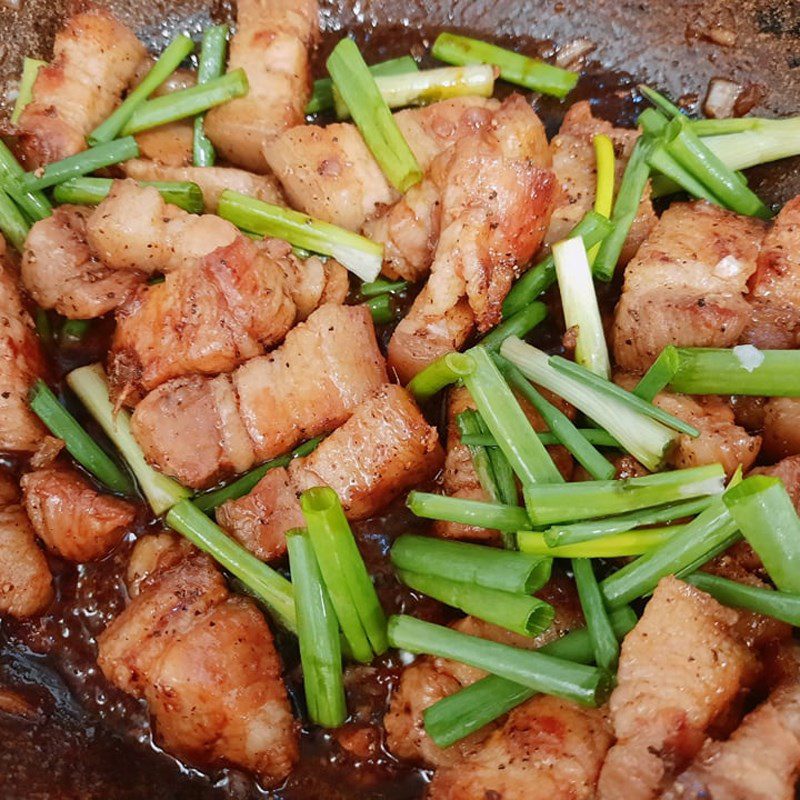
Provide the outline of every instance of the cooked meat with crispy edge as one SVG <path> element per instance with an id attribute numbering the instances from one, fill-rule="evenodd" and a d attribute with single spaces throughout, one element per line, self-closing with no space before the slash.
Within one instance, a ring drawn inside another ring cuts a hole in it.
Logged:
<path id="1" fill-rule="evenodd" d="M 58 463 L 27 473 L 21 480 L 25 508 L 35 532 L 52 552 L 70 561 L 84 562 L 101 559 L 117 546 L 136 518 L 136 508 L 125 500 L 100 492 L 74 468 Z"/>
<path id="2" fill-rule="evenodd" d="M 387 381 L 385 366 L 376 341 L 374 327 L 369 310 L 362 306 L 341 306 L 326 304 L 289 332 L 282 346 L 267 355 L 251 359 L 231 374 L 211 379 L 199 376 L 172 380 L 155 389 L 137 406 L 132 419 L 133 433 L 148 458 L 156 467 L 189 486 L 201 488 L 291 449 L 302 441 L 334 430 L 348 419 L 360 403 Z"/>
<path id="3" fill-rule="evenodd" d="M 16 280 L 8 263 L 4 261 L 4 242 L 0 236 L 0 387 L 0 451 L 23 453 L 31 453 L 36 450 L 46 431 L 28 406 L 28 393 L 33 383 L 45 374 L 44 357 L 30 316 L 24 308 Z"/>
<path id="4" fill-rule="evenodd" d="M 745 298 L 747 281 L 754 271 L 765 228 L 761 220 L 740 216 L 703 201 L 672 203 L 626 268 L 622 296 L 617 306 L 611 340 L 618 368 L 640 373 L 648 368 L 666 345 L 701 347 L 729 347 L 737 343 L 750 317 L 750 307 Z"/>
<path id="5" fill-rule="evenodd" d="M 596 190 L 596 161 L 593 142 L 595 135 L 604 134 L 612 139 L 616 156 L 616 176 L 615 185 L 618 190 L 629 158 L 639 134 L 638 130 L 614 127 L 611 123 L 593 116 L 590 103 L 584 100 L 571 105 L 563 119 L 558 135 L 550 143 L 554 170 L 561 192 L 561 199 L 557 204 L 544 241 L 548 246 L 566 237 L 569 233 L 593 206 Z M 620 255 L 620 266 L 628 263 L 657 222 L 647 188 Z"/>
<path id="6" fill-rule="evenodd" d="M 736 612 L 724 608 L 708 595 L 672 577 L 660 581 L 635 628 L 628 634 L 622 645 L 616 688 L 610 698 L 609 705 L 616 742 L 606 758 L 599 781 L 598 796 L 599 800 L 649 800 L 657 797 L 700 749 L 709 726 L 734 700 L 754 669 L 753 657 L 732 632 L 738 618 Z"/>
<path id="7" fill-rule="evenodd" d="M 35 535 L 24 509 L 20 506 L 17 486 L 11 477 L 0 471 L 0 614 L 22 618 L 38 614 L 48 606 L 53 598 L 52 577 L 46 557 L 35 541 Z"/>
<path id="8" fill-rule="evenodd" d="M 231 163 L 257 173 L 265 173 L 268 168 L 265 152 L 271 145 L 270 140 L 286 129 L 303 123 L 305 109 L 311 90 L 309 51 L 319 40 L 318 9 L 317 0 L 240 0 L 237 4 L 237 28 L 230 44 L 229 70 L 243 67 L 248 79 L 249 91 L 246 96 L 223 104 L 209 111 L 205 119 L 205 131 L 221 155 Z"/>
<path id="9" fill-rule="evenodd" d="M 98 638 L 98 665 L 113 684 L 138 698 L 144 698 L 155 721 L 157 740 L 169 753 L 206 767 L 232 765 L 253 771 L 267 786 L 282 782 L 299 758 L 299 732 L 281 675 L 282 668 L 269 627 L 251 600 L 230 595 L 221 575 L 210 558 L 168 534 L 141 538 L 132 553 L 129 569 L 130 604 Z"/>
<path id="10" fill-rule="evenodd" d="M 328 486 L 337 491 L 348 519 L 357 520 L 373 516 L 406 491 L 432 478 L 441 467 L 443 456 L 436 430 L 428 424 L 408 393 L 399 386 L 387 384 L 357 407 L 350 418 L 307 457 L 294 460 L 288 469 L 280 468 L 270 471 L 248 495 L 225 503 L 217 510 L 217 521 L 246 547 L 264 561 L 285 554 L 285 531 L 303 525 L 298 499 L 299 492 L 318 486 Z"/>
<path id="11" fill-rule="evenodd" d="M 35 168 L 73 155 L 87 148 L 85 137 L 113 111 L 124 91 L 132 81 L 139 65 L 146 56 L 146 50 L 133 33 L 103 9 L 95 8 L 72 17 L 61 31 L 56 34 L 52 61 L 39 70 L 33 86 L 31 102 L 24 108 L 18 123 L 20 142 L 28 167 Z"/>

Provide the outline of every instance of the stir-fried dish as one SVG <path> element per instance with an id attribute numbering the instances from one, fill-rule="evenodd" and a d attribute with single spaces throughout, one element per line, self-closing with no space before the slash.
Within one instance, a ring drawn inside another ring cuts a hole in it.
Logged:
<path id="1" fill-rule="evenodd" d="M 437 800 L 791 800 L 800 772 L 800 537 L 800 198 L 771 207 L 749 187 L 746 169 L 800 153 L 797 119 L 761 119 L 712 91 L 702 118 L 648 85 L 625 88 L 638 113 L 630 128 L 604 118 L 588 99 L 574 100 L 581 51 L 550 63 L 445 30 L 428 50 L 373 63 L 344 32 L 315 75 L 320 32 L 316 0 L 239 0 L 234 21 L 175 38 L 155 54 L 106 10 L 88 7 L 66 20 L 47 63 L 27 57 L 0 147 L 0 788 L 2 798 L 426 798 Z M 139 777 L 109 794 L 91 774 L 110 766 Z M 560 103 L 560 129 L 551 132 L 538 114 L 544 102 Z M 54 780 L 38 787 L 29 753 Z"/>

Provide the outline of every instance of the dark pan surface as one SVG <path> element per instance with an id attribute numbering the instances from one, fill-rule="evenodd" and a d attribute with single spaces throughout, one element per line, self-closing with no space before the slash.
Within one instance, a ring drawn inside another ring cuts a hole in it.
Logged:
<path id="1" fill-rule="evenodd" d="M 425 773 L 394 762 L 377 743 L 371 755 L 359 761 L 338 743 L 320 735 L 304 735 L 302 765 L 278 794 L 266 795 L 245 775 L 225 771 L 211 777 L 188 771 L 153 746 L 144 707 L 107 685 L 95 668 L 93 639 L 125 604 L 121 578 L 129 548 L 125 547 L 105 562 L 76 569 L 53 562 L 59 599 L 47 615 L 27 624 L 0 622 L 0 685 L 23 693 L 40 712 L 23 721 L 0 713 L 0 799 L 9 800 L 241 800 L 269 796 L 293 800 L 409 800 L 422 796 Z M 751 85 L 761 99 L 753 111 L 771 116 L 800 114 L 800 1 L 792 0 L 686 2 L 575 0 L 322 0 L 326 37 L 319 60 L 343 32 L 354 32 L 373 60 L 410 51 L 422 54 L 437 31 L 445 28 L 475 33 L 532 53 L 553 54 L 553 48 L 585 36 L 598 46 L 572 99 L 593 98 L 600 116 L 629 124 L 637 108 L 631 88 L 642 79 L 691 104 L 702 102 L 709 80 L 716 76 Z M 70 0 L 0 0 L 0 113 L 18 75 L 23 55 L 48 57 L 54 30 L 74 6 Z M 157 50 L 179 29 L 197 33 L 210 20 L 230 18 L 228 3 L 196 0 L 113 0 L 106 4 Z M 433 612 L 399 590 L 388 573 L 385 554 L 395 534 L 409 531 L 410 520 L 399 510 L 359 526 L 358 536 L 387 608 L 427 615 Z M 354 727 L 378 721 L 400 665 L 388 661 L 353 675 L 349 706 L 358 708 Z M 760 169 L 752 185 L 766 199 L 778 203 L 800 192 L 800 161 Z M 103 330 L 83 350 L 57 353 L 58 368 L 65 370 L 96 359 L 105 346 Z M 285 641 L 282 648 L 295 698 L 299 687 L 294 647 Z M 556 129 L 564 108 L 550 100 L 538 106 L 552 133 Z M 712 40 L 734 32 L 736 44 L 727 48 Z"/>

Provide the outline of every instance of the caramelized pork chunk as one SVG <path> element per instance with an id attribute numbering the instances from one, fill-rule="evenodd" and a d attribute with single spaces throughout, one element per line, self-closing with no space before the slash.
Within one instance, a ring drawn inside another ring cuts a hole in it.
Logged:
<path id="1" fill-rule="evenodd" d="M 603 710 L 582 708 L 570 702 L 541 694 L 512 710 L 503 726 L 492 732 L 483 744 L 474 752 L 450 766 L 437 770 L 429 790 L 430 800 L 484 800 L 489 797 L 499 797 L 505 800 L 590 800 L 594 797 L 598 776 L 611 739 Z"/>
<path id="2" fill-rule="evenodd" d="M 379 350 L 370 313 L 365 307 L 325 305 L 288 333 L 282 346 L 268 355 L 251 359 L 231 374 L 212 379 L 200 377 L 175 379 L 159 386 L 136 407 L 132 420 L 134 434 L 151 462 L 186 485 L 200 488 L 287 451 L 301 442 L 334 430 L 350 417 L 358 405 L 387 381 L 384 362 Z"/>
<path id="3" fill-rule="evenodd" d="M 223 191 L 230 190 L 244 194 L 269 203 L 283 205 L 284 201 L 280 188 L 274 178 L 269 175 L 257 175 L 240 169 L 219 166 L 209 167 L 178 166 L 162 164 L 157 161 L 141 158 L 125 162 L 122 167 L 127 176 L 138 181 L 190 181 L 201 187 L 206 213 L 216 213 L 219 198 Z"/>
<path id="4" fill-rule="evenodd" d="M 358 232 L 369 217 L 399 199 L 399 194 L 388 182 L 355 126 L 349 122 L 325 126 L 299 125 L 282 133 L 265 148 L 264 154 L 270 167 L 280 181 L 292 206 L 321 219 Z M 433 158 L 461 137 L 485 127 L 491 119 L 490 110 L 498 105 L 496 101 L 472 97 L 465 97 L 434 103 L 422 109 L 408 109 L 396 113 L 394 117 L 423 170 L 427 170 Z"/>
<path id="5" fill-rule="evenodd" d="M 85 207 L 64 205 L 55 209 L 52 215 L 34 224 L 26 241 L 22 263 L 21 278 L 27 290 L 41 308 L 54 310 L 71 319 L 89 319 L 101 316 L 117 308 L 145 279 L 145 272 L 133 269 L 120 270 L 109 267 L 97 257 L 88 242 L 87 226 L 95 211 Z"/>
<path id="6" fill-rule="evenodd" d="M 168 274 L 164 282 L 150 286 L 143 285 L 117 313 L 117 324 L 109 355 L 109 376 L 113 394 L 128 404 L 134 405 L 147 392 L 169 379 L 190 374 L 216 374 L 229 371 L 281 341 L 295 320 L 295 306 L 286 290 L 284 272 L 279 262 L 245 236 L 238 236 L 232 244 L 217 249 L 199 260 L 196 266 Z"/>
<path id="7" fill-rule="evenodd" d="M 708 739 L 693 763 L 663 796 L 664 800 L 773 800 L 793 800 L 800 769 L 800 678 L 795 669 L 795 674 L 783 680 L 764 702 L 748 715 L 728 740 L 722 742 Z"/>
<path id="8" fill-rule="evenodd" d="M 609 136 L 614 143 L 616 155 L 616 188 L 620 186 L 622 176 L 639 134 L 637 130 L 616 128 L 606 121 L 593 116 L 589 102 L 581 101 L 571 106 L 563 119 L 559 133 L 551 142 L 554 171 L 561 190 L 561 197 L 555 208 L 544 242 L 549 245 L 567 237 L 569 233 L 593 206 L 596 190 L 596 162 L 593 140 L 597 134 Z M 650 198 L 648 189 L 642 199 L 636 216 L 621 253 L 620 263 L 624 265 L 631 259 L 657 222 Z"/>
<path id="9" fill-rule="evenodd" d="M 46 431 L 28 406 L 28 391 L 35 381 L 44 374 L 45 368 L 43 354 L 30 316 L 23 306 L 22 299 L 10 267 L 3 262 L 3 254 L 0 250 L 0 387 L 0 451 L 27 453 L 34 453 Z M 0 236 L 0 249 L 3 242 Z"/>
<path id="10" fill-rule="evenodd" d="M 23 618 L 39 613 L 47 607 L 53 598 L 52 579 L 46 557 L 36 543 L 34 533 L 24 509 L 19 505 L 17 488 L 10 476 L 0 472 L 0 614 Z"/>
<path id="11" fill-rule="evenodd" d="M 750 293 L 748 297 L 751 307 L 751 318 L 742 336 L 743 341 L 764 349 L 794 349 L 800 346 L 800 196 L 785 204 L 773 223 L 763 242 L 756 269 L 749 282 Z"/>
<path id="12" fill-rule="evenodd" d="M 23 491 L 25 509 L 36 533 L 51 551 L 70 561 L 85 562 L 103 558 L 118 544 L 135 519 L 136 511 L 133 505 L 119 498 L 97 491 L 86 478 L 70 467 L 56 463 L 52 466 L 36 470 L 23 476 L 21 483 Z"/>
<path id="13" fill-rule="evenodd" d="M 777 460 L 792 456 L 800 453 L 800 398 L 784 397 L 774 397 L 767 400 L 763 408 L 763 449 L 766 456 L 772 460 Z"/>
<path id="14" fill-rule="evenodd" d="M 348 421 L 334 432 L 307 457 L 294 460 L 287 470 L 273 470 L 245 497 L 223 504 L 217 512 L 218 522 L 261 559 L 269 560 L 285 553 L 285 531 L 303 525 L 297 496 L 301 491 L 318 486 L 329 486 L 338 493 L 348 520 L 358 520 L 373 516 L 408 489 L 432 478 L 441 466 L 443 457 L 436 430 L 428 424 L 408 393 L 396 385 L 386 384 L 373 396 L 358 406 Z"/>
<path id="15" fill-rule="evenodd" d="M 622 296 L 616 309 L 612 338 L 615 359 L 620 368 L 641 373 L 648 368 L 666 345 L 710 347 L 730 347 L 738 341 L 750 318 L 750 307 L 745 298 L 748 278 L 753 274 L 764 233 L 764 223 L 753 218 L 743 217 L 704 202 L 674 203 L 666 211 L 627 267 Z"/>
<path id="16" fill-rule="evenodd" d="M 247 95 L 216 107 L 206 114 L 205 131 L 223 157 L 233 164 L 256 173 L 267 172 L 267 164 L 264 151 L 271 139 L 288 128 L 302 124 L 306 105 L 311 92 L 309 52 L 319 38 L 317 0 L 239 0 L 237 7 L 237 29 L 230 45 L 229 70 L 244 68 L 250 88 Z"/>
<path id="17" fill-rule="evenodd" d="M 253 771 L 266 786 L 283 781 L 299 757 L 298 733 L 281 675 L 281 664 L 269 628 L 252 601 L 231 596 L 211 559 L 195 550 L 188 551 L 168 536 L 141 539 L 132 554 L 130 574 L 136 575 L 131 585 L 133 600 L 99 638 L 98 664 L 111 682 L 132 695 L 145 699 L 154 718 L 158 741 L 168 752 L 204 767 L 234 766 Z"/>
<path id="18" fill-rule="evenodd" d="M 32 91 L 32 101 L 25 107 L 18 124 L 20 138 L 29 168 L 34 168 L 74 155 L 86 148 L 85 137 L 112 112 L 135 75 L 138 66 L 147 53 L 133 32 L 113 18 L 107 11 L 98 8 L 73 16 L 55 38 L 53 60 L 39 70 Z"/>
<path id="19" fill-rule="evenodd" d="M 709 726 L 733 701 L 753 668 L 749 650 L 732 635 L 731 629 L 737 622 L 737 613 L 724 608 L 709 596 L 673 577 L 666 577 L 659 583 L 639 622 L 623 641 L 616 686 L 609 703 L 616 743 L 609 752 L 600 776 L 598 797 L 602 800 L 643 800 L 657 797 L 700 749 Z"/>

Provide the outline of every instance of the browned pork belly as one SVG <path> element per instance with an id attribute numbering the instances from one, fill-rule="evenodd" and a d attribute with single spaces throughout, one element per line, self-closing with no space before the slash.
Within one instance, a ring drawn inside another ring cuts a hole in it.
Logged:
<path id="1" fill-rule="evenodd" d="M 786 397 L 774 397 L 768 399 L 763 406 L 763 419 L 762 423 L 763 449 L 765 455 L 771 460 L 777 460 L 800 454 L 800 398 Z"/>
<path id="2" fill-rule="evenodd" d="M 238 236 L 230 245 L 218 248 L 199 260 L 196 266 L 170 273 L 162 284 L 142 285 L 117 314 L 117 324 L 109 354 L 109 376 L 113 394 L 126 404 L 133 405 L 146 393 L 169 379 L 190 374 L 216 374 L 229 371 L 281 341 L 295 320 L 295 306 L 285 288 L 284 272 L 277 260 L 244 236 Z"/>
<path id="3" fill-rule="evenodd" d="M 797 651 L 793 648 L 789 658 L 793 661 L 791 674 L 784 676 L 767 700 L 746 716 L 737 730 L 725 742 L 708 739 L 692 765 L 678 777 L 675 783 L 663 796 L 664 800 L 793 800 L 800 769 L 800 681 Z"/>
<path id="4" fill-rule="evenodd" d="M 28 393 L 32 384 L 45 373 L 44 360 L 31 318 L 23 306 L 22 299 L 14 276 L 9 265 L 3 261 L 4 253 L 4 242 L 0 236 L 0 388 L 0 451 L 30 453 L 36 450 L 45 432 L 43 427 L 28 405 Z"/>
<path id="5" fill-rule="evenodd" d="M 329 486 L 338 493 L 348 520 L 358 520 L 373 516 L 408 489 L 432 478 L 441 466 L 443 455 L 436 430 L 427 423 L 409 394 L 399 386 L 388 384 L 356 408 L 352 416 L 307 457 L 294 460 L 287 469 L 280 468 L 270 471 L 247 496 L 222 504 L 217 513 L 217 521 L 260 559 L 269 560 L 285 553 L 285 531 L 303 525 L 297 496 L 304 490 L 318 486 Z"/>
<path id="6" fill-rule="evenodd" d="M 146 276 L 143 271 L 128 269 L 121 270 L 108 267 L 95 255 L 87 240 L 87 223 L 95 212 L 87 207 L 63 205 L 54 210 L 51 216 L 34 224 L 26 240 L 21 271 L 21 276 L 26 289 L 41 308 L 53 309 L 70 319 L 89 319 L 104 315 L 119 306 L 135 287 L 144 282 Z"/>
<path id="7" fill-rule="evenodd" d="M 469 755 L 450 766 L 438 769 L 428 791 L 429 800 L 484 800 L 491 797 L 506 800 L 590 800 L 594 798 L 598 775 L 611 740 L 604 709 L 583 708 L 573 703 L 546 695 L 538 695 L 512 710 L 503 726 L 493 731 L 481 746 Z"/>
<path id="8" fill-rule="evenodd" d="M 36 543 L 34 533 L 24 509 L 20 506 L 17 486 L 11 477 L 0 471 L 0 614 L 23 618 L 34 615 L 44 610 L 53 599 L 52 578 L 46 557 Z"/>
<path id="9" fill-rule="evenodd" d="M 781 479 L 798 513 L 800 513 L 800 455 L 785 458 L 773 465 L 768 467 L 760 467 L 752 471 L 752 474 L 760 474 L 777 477 Z"/>
<path id="10" fill-rule="evenodd" d="M 751 317 L 742 336 L 742 341 L 767 349 L 793 349 L 800 346 L 800 196 L 785 204 L 774 221 L 763 242 L 756 269 L 749 282 L 750 293 L 748 297 L 751 307 Z"/>
<path id="11" fill-rule="evenodd" d="M 597 168 L 593 140 L 596 135 L 604 134 L 614 142 L 616 157 L 616 187 L 619 188 L 624 171 L 639 134 L 638 130 L 613 127 L 611 123 L 593 116 L 589 101 L 580 101 L 571 106 L 563 119 L 559 133 L 551 142 L 554 171 L 561 190 L 561 198 L 554 211 L 544 242 L 550 245 L 566 237 L 579 221 L 592 209 L 595 197 Z M 631 259 L 657 222 L 653 209 L 648 188 L 644 194 L 620 255 L 620 264 L 624 265 Z"/>
<path id="12" fill-rule="evenodd" d="M 247 95 L 212 109 L 205 117 L 205 131 L 221 155 L 231 163 L 257 173 L 267 172 L 267 166 L 264 151 L 271 139 L 286 129 L 303 123 L 306 105 L 311 91 L 309 52 L 319 38 L 317 0 L 240 0 L 237 4 L 237 29 L 230 45 L 229 70 L 243 68 L 248 78 L 249 90 Z"/>
<path id="13" fill-rule="evenodd" d="M 20 141 L 29 167 L 33 168 L 74 155 L 87 147 L 85 137 L 99 124 L 110 115 L 134 77 L 138 66 L 146 54 L 144 47 L 132 32 L 103 9 L 93 9 L 71 18 L 55 38 L 53 60 L 39 70 L 32 91 L 32 100 L 25 108 L 19 120 Z"/>
<path id="14" fill-rule="evenodd" d="M 188 181 L 197 184 L 202 190 L 205 208 L 208 213 L 216 213 L 220 196 L 225 189 L 238 192 L 272 204 L 284 205 L 282 193 L 274 178 L 269 175 L 258 175 L 239 169 L 221 166 L 207 167 L 197 167 L 186 165 L 170 165 L 142 158 L 127 161 L 121 166 L 129 178 L 141 181 Z"/>
<path id="15" fill-rule="evenodd" d="M 341 306 L 326 304 L 289 332 L 283 345 L 268 355 L 251 359 L 231 374 L 212 379 L 199 376 L 172 380 L 156 388 L 137 407 L 132 418 L 133 432 L 149 460 L 161 470 L 194 488 L 207 487 L 220 478 L 242 471 L 282 453 L 308 439 L 334 430 L 350 417 L 358 405 L 387 381 L 384 359 L 379 351 L 369 310 L 362 306 Z"/>
<path id="16" fill-rule="evenodd" d="M 439 748 L 425 731 L 423 713 L 426 708 L 485 676 L 483 671 L 448 659 L 421 656 L 403 670 L 400 681 L 392 692 L 389 708 L 384 718 L 388 747 L 395 756 L 428 766 L 441 767 L 456 764 L 465 756 L 474 751 L 498 724 L 489 725 L 446 749 Z M 555 619 L 546 631 L 534 638 L 519 635 L 473 617 L 464 617 L 451 626 L 462 633 L 526 649 L 538 649 L 570 631 L 583 625 L 583 617 L 573 582 L 560 573 L 556 573 L 548 584 L 536 595 L 555 607 Z"/>
<path id="17" fill-rule="evenodd" d="M 50 466 L 27 473 L 21 480 L 25 508 L 34 530 L 50 550 L 63 558 L 77 562 L 86 562 L 102 558 L 115 548 L 135 520 L 136 510 L 133 505 L 119 498 L 97 491 L 90 482 L 74 469 L 58 462 Z"/>
<path id="18" fill-rule="evenodd" d="M 621 369 L 637 372 L 646 370 L 666 345 L 709 347 L 729 347 L 737 343 L 750 318 L 750 307 L 745 298 L 748 279 L 754 271 L 764 232 L 764 223 L 753 218 L 743 217 L 702 201 L 689 203 L 674 203 L 664 213 L 655 227 L 626 268 L 623 292 L 615 313 L 612 342 L 615 359 Z"/>
<path id="19" fill-rule="evenodd" d="M 127 573 L 131 602 L 98 638 L 98 664 L 107 678 L 116 686 L 138 698 L 144 698 L 155 723 L 157 740 L 169 753 L 204 767 L 236 766 L 254 772 L 268 786 L 285 779 L 299 756 L 298 732 L 281 675 L 282 666 L 269 627 L 251 600 L 231 596 L 218 569 L 210 558 L 168 534 L 140 539 L 133 552 Z"/>
<path id="20" fill-rule="evenodd" d="M 753 656 L 731 631 L 737 620 L 736 612 L 722 607 L 713 598 L 673 577 L 666 577 L 659 583 L 639 622 L 623 641 L 616 686 L 609 703 L 616 743 L 609 752 L 600 775 L 598 797 L 602 800 L 647 800 L 658 797 L 700 749 L 708 728 L 732 703 L 754 669 Z"/>
<path id="21" fill-rule="evenodd" d="M 358 232 L 369 217 L 399 199 L 400 195 L 388 182 L 355 126 L 349 123 L 339 123 L 326 126 L 299 125 L 284 132 L 272 141 L 264 152 L 270 167 L 280 181 L 292 206 L 318 218 Z M 491 111 L 499 105 L 497 101 L 471 97 L 464 97 L 438 102 L 421 109 L 408 109 L 395 113 L 394 117 L 423 170 L 427 169 L 434 157 L 460 138 L 485 127 L 492 119 Z"/>

